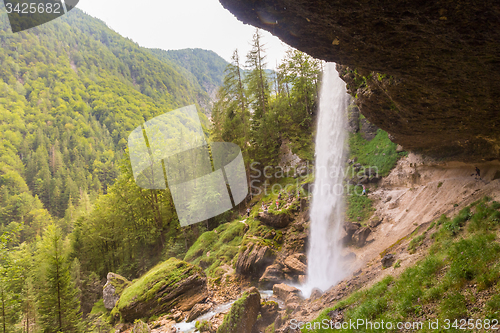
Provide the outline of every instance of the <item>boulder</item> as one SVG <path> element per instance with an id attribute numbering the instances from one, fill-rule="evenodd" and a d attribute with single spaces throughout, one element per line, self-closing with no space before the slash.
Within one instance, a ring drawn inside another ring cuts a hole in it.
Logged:
<path id="1" fill-rule="evenodd" d="M 371 123 L 365 118 L 364 117 L 361 121 L 360 133 L 363 138 L 368 141 L 370 141 L 376 136 L 378 127 Z"/>
<path id="2" fill-rule="evenodd" d="M 119 299 L 122 292 L 130 283 L 127 279 L 115 273 L 109 272 L 107 275 L 107 281 L 103 289 L 103 297 L 104 305 L 107 310 L 112 310 Z"/>
<path id="3" fill-rule="evenodd" d="M 368 227 L 374 228 L 378 226 L 383 220 L 384 219 L 377 216 L 373 216 L 375 217 L 372 217 L 368 224 L 370 226 Z"/>
<path id="4" fill-rule="evenodd" d="M 382 266 L 385 268 L 392 266 L 393 263 L 395 259 L 395 256 L 392 254 L 386 254 L 381 260 Z"/>
<path id="5" fill-rule="evenodd" d="M 290 298 L 301 295 L 301 291 L 298 289 L 294 287 L 284 284 L 277 284 L 273 286 L 273 295 L 279 299 L 285 301 Z"/>
<path id="6" fill-rule="evenodd" d="M 151 330 L 146 323 L 145 324 L 142 320 L 138 320 L 134 325 L 132 328 L 131 333 L 150 333 L 151 331 Z"/>
<path id="7" fill-rule="evenodd" d="M 292 220 L 289 215 L 285 213 L 276 215 L 271 213 L 259 213 L 257 217 L 256 218 L 261 222 L 264 224 L 273 228 L 283 228 L 288 226 Z"/>
<path id="8" fill-rule="evenodd" d="M 316 288 L 315 287 L 312 291 L 312 292 L 309 298 L 311 300 L 315 300 L 319 298 L 323 295 L 323 293 L 320 289 Z"/>
<path id="9" fill-rule="evenodd" d="M 206 277 L 201 268 L 175 258 L 170 259 L 156 266 L 124 290 L 118 302 L 115 307 L 114 312 L 119 311 L 124 322 L 132 322 L 136 319 L 148 317 L 168 312 L 175 307 L 178 311 L 188 311 L 192 309 L 194 305 L 204 301 L 208 296 Z"/>
<path id="10" fill-rule="evenodd" d="M 356 231 L 360 229 L 361 225 L 360 223 L 352 222 L 348 222 L 344 223 L 343 227 L 346 232 L 348 237 L 352 237 L 352 236 Z"/>
<path id="11" fill-rule="evenodd" d="M 354 233 L 352 237 L 352 240 L 355 246 L 360 247 L 364 246 L 365 243 L 367 238 L 371 232 L 371 229 L 368 227 L 363 227 L 365 228 L 361 228 Z"/>
<path id="12" fill-rule="evenodd" d="M 186 319 L 186 322 L 190 322 L 194 320 L 205 313 L 209 311 L 213 304 L 211 303 L 199 303 L 194 306 L 189 313 Z"/>
<path id="13" fill-rule="evenodd" d="M 277 264 L 273 264 L 273 265 L 268 266 L 263 274 L 259 280 L 259 287 L 263 289 L 269 289 L 273 287 L 273 285 L 281 283 L 282 280 L 283 282 L 284 277 L 281 265 Z"/>
<path id="14" fill-rule="evenodd" d="M 307 266 L 302 262 L 305 261 L 305 255 L 301 253 L 297 253 L 287 257 L 284 262 L 285 265 L 294 273 L 301 275 L 305 274 L 307 270 Z"/>
<path id="15" fill-rule="evenodd" d="M 269 247 L 265 246 L 261 247 L 252 243 L 249 243 L 245 251 L 240 254 L 236 263 L 236 273 L 238 274 L 256 277 L 259 277 L 264 271 L 266 266 L 270 264 L 274 261 L 274 256 L 273 252 Z"/>
<path id="16" fill-rule="evenodd" d="M 253 327 L 257 320 L 257 318 L 261 308 L 260 297 L 259 291 L 255 288 L 252 288 L 246 292 L 233 304 L 229 313 L 224 317 L 224 321 L 218 329 L 216 333 L 251 333 Z"/>
<path id="17" fill-rule="evenodd" d="M 268 325 L 273 322 L 278 314 L 279 310 L 279 306 L 277 302 L 273 301 L 265 301 L 261 302 L 261 313 L 264 324 L 265 322 Z"/>

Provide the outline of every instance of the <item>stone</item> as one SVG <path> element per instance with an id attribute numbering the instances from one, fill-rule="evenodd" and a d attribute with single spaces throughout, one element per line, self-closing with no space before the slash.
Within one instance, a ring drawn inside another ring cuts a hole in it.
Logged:
<path id="1" fill-rule="evenodd" d="M 285 265 L 294 273 L 301 275 L 305 274 L 307 270 L 307 266 L 299 259 L 301 258 L 305 258 L 305 254 L 297 253 L 287 257 L 284 262 Z"/>
<path id="2" fill-rule="evenodd" d="M 186 319 L 186 322 L 190 322 L 194 320 L 205 313 L 208 312 L 213 305 L 212 303 L 197 303 L 191 310 L 188 315 Z"/>
<path id="3" fill-rule="evenodd" d="M 313 191 L 314 183 L 312 182 L 307 182 L 309 183 L 305 183 L 300 186 L 306 191 L 312 193 Z"/>
<path id="4" fill-rule="evenodd" d="M 261 314 L 263 318 L 266 322 L 270 322 L 274 321 L 277 315 L 279 310 L 279 306 L 277 302 L 273 301 L 263 301 L 261 304 Z"/>
<path id="5" fill-rule="evenodd" d="M 261 247 L 253 244 L 254 243 L 249 243 L 246 250 L 239 255 L 236 264 L 236 273 L 242 275 L 257 277 L 261 276 L 267 266 L 273 262 L 275 257 L 272 250 L 266 246 Z"/>
<path id="6" fill-rule="evenodd" d="M 378 226 L 383 220 L 384 219 L 377 216 L 375 216 L 371 218 L 368 224 L 370 226 L 368 227 L 374 228 Z"/>
<path id="7" fill-rule="evenodd" d="M 371 229 L 368 227 L 363 227 L 365 228 L 361 228 L 354 233 L 352 237 L 352 240 L 355 246 L 360 247 L 364 246 L 366 240 L 371 232 Z"/>
<path id="8" fill-rule="evenodd" d="M 349 237 L 351 237 L 356 231 L 360 229 L 361 225 L 360 223 L 352 222 L 345 222 L 343 226 L 344 229 Z"/>
<path id="9" fill-rule="evenodd" d="M 132 328 L 131 333 L 150 333 L 151 331 L 151 330 L 146 323 L 145 323 L 141 320 L 140 320 L 136 322 Z"/>
<path id="10" fill-rule="evenodd" d="M 261 308 L 260 292 L 255 288 L 253 288 L 246 292 L 233 304 L 229 313 L 224 318 L 222 325 L 218 328 L 217 333 L 251 333 L 253 327 L 257 320 L 257 318 Z"/>
<path id="11" fill-rule="evenodd" d="M 109 272 L 107 275 L 107 281 L 103 289 L 103 297 L 104 305 L 107 310 L 112 310 L 119 299 L 122 292 L 130 283 L 127 279 L 115 273 Z"/>
<path id="12" fill-rule="evenodd" d="M 282 266 L 278 264 L 274 264 L 267 267 L 266 267 L 265 271 L 259 280 L 259 287 L 263 289 L 270 289 L 274 286 L 273 285 L 281 283 L 283 281 L 284 277 L 282 269 Z"/>
<path id="13" fill-rule="evenodd" d="M 292 220 L 289 215 L 290 214 L 285 213 L 276 215 L 272 213 L 266 213 L 260 212 L 256 218 L 258 220 L 264 224 L 273 228 L 284 228 L 288 226 Z"/>
<path id="14" fill-rule="evenodd" d="M 404 151 L 404 148 L 400 145 L 398 144 L 396 148 L 396 152 L 400 152 Z"/>
<path id="15" fill-rule="evenodd" d="M 301 284 L 305 284 L 307 280 L 307 276 L 305 275 L 300 275 L 296 278 L 298 278 L 298 282 Z"/>
<path id="16" fill-rule="evenodd" d="M 297 296 L 301 294 L 300 290 L 294 287 L 290 286 L 286 284 L 277 284 L 273 286 L 273 295 L 279 299 L 285 301 L 289 298 L 295 296 Z"/>
<path id="17" fill-rule="evenodd" d="M 170 259 L 156 266 L 151 270 L 135 281 L 128 287 L 123 292 L 113 311 L 118 311 L 125 322 L 132 322 L 137 319 L 163 314 L 168 312 L 174 308 L 179 311 L 188 311 L 192 309 L 195 304 L 203 302 L 208 297 L 207 280 L 205 274 L 201 268 L 175 258 Z"/>
<path id="18" fill-rule="evenodd" d="M 382 265 L 384 268 L 391 267 L 395 259 L 395 256 L 392 254 L 386 254 L 381 260 Z"/>
<path id="19" fill-rule="evenodd" d="M 354 134 L 358 132 L 360 128 L 359 123 L 359 109 L 351 100 L 351 104 L 349 106 L 348 111 L 349 109 L 348 116 L 348 124 L 347 129 L 350 133 Z"/>
<path id="20" fill-rule="evenodd" d="M 310 297 L 308 298 L 311 300 L 315 300 L 319 298 L 323 295 L 323 291 L 319 290 L 321 289 L 315 288 L 314 288 L 311 293 Z"/>

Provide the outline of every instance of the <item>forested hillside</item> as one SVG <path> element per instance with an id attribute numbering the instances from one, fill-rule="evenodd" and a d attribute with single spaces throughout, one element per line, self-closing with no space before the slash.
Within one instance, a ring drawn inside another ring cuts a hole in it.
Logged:
<path id="1" fill-rule="evenodd" d="M 224 71 L 228 63 L 218 55 L 215 52 L 201 49 L 193 49 L 171 50 L 152 49 L 152 52 L 161 59 L 166 59 L 186 70 L 188 72 L 192 74 L 201 88 L 211 96 L 214 96 L 215 91 L 221 86 L 224 75 Z"/>
<path id="2" fill-rule="evenodd" d="M 86 298 L 85 291 L 87 281 L 98 281 L 97 276 L 89 280 L 90 272 L 79 274 L 78 230 L 71 237 L 67 237 L 91 209 L 98 196 L 108 193 L 120 173 L 119 166 L 124 157 L 128 134 L 147 120 L 176 108 L 197 103 L 198 97 L 204 93 L 166 61 L 160 60 L 146 49 L 112 31 L 102 21 L 92 18 L 78 10 L 73 10 L 62 18 L 21 33 L 12 34 L 5 11 L 0 17 L 0 170 L 0 231 L 1 237 L 0 297 L 4 332 L 18 331 L 20 320 L 33 329 L 48 327 L 71 327 L 81 315 L 79 301 Z M 67 314 L 68 322 L 54 322 L 54 312 L 62 301 L 64 308 L 73 303 L 74 314 Z M 82 304 L 82 310 L 88 311 L 92 304 Z M 111 233 L 113 219 L 109 219 Z M 120 189 L 119 180 L 115 188 Z"/>
<path id="3" fill-rule="evenodd" d="M 272 82 L 265 69 L 265 56 L 258 31 L 253 41 L 253 49 L 245 61 L 239 60 L 236 51 L 232 64 L 223 67 L 224 79 L 219 75 L 224 62 L 213 53 L 193 49 L 196 58 L 188 66 L 190 73 L 177 63 L 185 50 L 181 51 L 172 59 L 160 56 L 115 33 L 102 22 L 74 9 L 62 18 L 18 34 L 11 34 L 6 14 L 1 14 L 0 25 L 0 223 L 0 316 L 4 332 L 92 332 L 96 323 L 88 314 L 102 295 L 102 280 L 110 272 L 117 272 L 131 279 L 141 276 L 157 263 L 172 257 L 183 258 L 201 234 L 233 219 L 239 213 L 231 211 L 202 223 L 181 229 L 169 190 L 144 190 L 135 184 L 127 154 L 127 137 L 131 131 L 153 117 L 183 106 L 196 104 L 206 133 L 213 140 L 235 142 L 242 147 L 246 162 L 256 161 L 264 165 L 277 166 L 277 153 L 281 144 L 288 140 L 293 151 L 305 159 L 311 159 L 311 138 L 321 63 L 300 52 L 290 51 Z M 203 114 L 208 88 L 219 87 L 211 127 Z"/>

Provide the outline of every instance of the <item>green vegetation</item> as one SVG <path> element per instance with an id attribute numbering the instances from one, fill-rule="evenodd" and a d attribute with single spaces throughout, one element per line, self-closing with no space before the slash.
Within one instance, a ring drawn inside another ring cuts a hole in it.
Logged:
<path id="1" fill-rule="evenodd" d="M 349 189 L 347 197 L 347 208 L 346 215 L 348 220 L 358 222 L 358 221 L 364 224 L 371 216 L 374 210 L 372 206 L 372 200 L 365 195 L 358 194 L 353 187 L 349 185 Z"/>
<path id="2" fill-rule="evenodd" d="M 378 129 L 375 138 L 370 141 L 365 140 L 360 133 L 352 134 L 349 135 L 349 139 L 350 159 L 357 159 L 357 163 L 359 163 L 364 167 L 376 168 L 379 176 L 386 176 L 395 165 L 397 161 L 401 156 L 396 150 L 397 145 L 389 140 L 387 132 L 380 129 Z"/>
<path id="3" fill-rule="evenodd" d="M 115 307 L 118 311 L 127 306 L 132 302 L 136 302 L 147 301 L 151 299 L 162 289 L 166 287 L 172 286 L 181 281 L 201 271 L 200 268 L 175 258 L 171 258 L 168 260 L 159 264 L 135 281 L 125 289 Z"/>
<path id="4" fill-rule="evenodd" d="M 423 308 L 436 314 L 441 320 L 446 319 L 454 320 L 464 318 L 482 319 L 487 318 L 498 318 L 500 303 L 497 294 L 488 300 L 484 309 L 475 307 L 475 298 L 471 296 L 470 290 L 471 286 L 476 286 L 478 292 L 489 288 L 493 294 L 499 293 L 500 271 L 500 247 L 496 234 L 500 225 L 498 218 L 498 202 L 489 203 L 487 197 L 470 206 L 465 208 L 452 220 L 443 215 L 438 221 L 438 228 L 432 236 L 434 242 L 429 255 L 404 271 L 398 278 L 387 277 L 367 290 L 355 292 L 346 299 L 339 302 L 332 308 L 325 309 L 314 322 L 320 322 L 324 319 L 329 319 L 327 314 L 334 309 L 344 309 L 344 321 L 361 319 L 374 321 L 397 322 L 418 320 L 422 314 Z M 328 329 L 304 329 L 303 332 L 334 332 Z M 414 245 L 424 239 L 417 236 Z M 356 331 L 348 329 L 344 332 Z M 368 329 L 367 332 L 376 331 Z"/>

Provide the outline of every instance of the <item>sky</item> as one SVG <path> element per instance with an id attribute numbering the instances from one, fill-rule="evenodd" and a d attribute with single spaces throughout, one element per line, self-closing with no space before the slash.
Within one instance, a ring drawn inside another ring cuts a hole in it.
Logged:
<path id="1" fill-rule="evenodd" d="M 242 61 L 251 47 L 250 43 L 256 27 L 244 24 L 240 21 L 221 5 L 218 0 L 126 0 L 80 0 L 77 7 L 90 15 L 98 18 L 105 22 L 109 27 L 120 34 L 133 40 L 143 47 L 170 50 L 189 48 L 201 48 L 213 51 L 229 62 L 233 52 L 237 48 Z M 262 31 L 267 55 L 267 68 L 274 68 L 283 57 L 288 46 L 277 38 L 266 31 Z"/>

